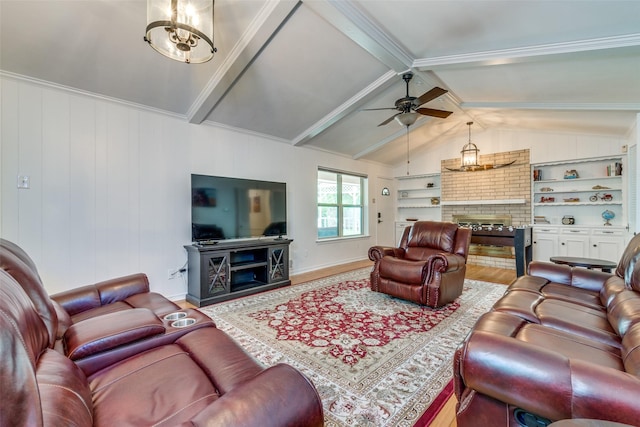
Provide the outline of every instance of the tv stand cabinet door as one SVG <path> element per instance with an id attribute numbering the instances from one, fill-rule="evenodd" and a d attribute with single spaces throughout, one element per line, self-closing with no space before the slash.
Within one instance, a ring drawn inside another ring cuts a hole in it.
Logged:
<path id="1" fill-rule="evenodd" d="M 290 280 L 289 279 L 289 244 L 275 246 L 269 247 L 268 257 L 269 261 L 269 269 L 268 273 L 269 283 L 276 283 Z"/>
<path id="2" fill-rule="evenodd" d="M 230 293 L 230 252 L 226 251 L 212 251 L 210 252 L 203 252 L 200 254 L 201 260 L 201 270 L 200 268 L 201 277 L 199 282 L 201 287 L 199 296 L 201 300 L 221 295 Z"/>

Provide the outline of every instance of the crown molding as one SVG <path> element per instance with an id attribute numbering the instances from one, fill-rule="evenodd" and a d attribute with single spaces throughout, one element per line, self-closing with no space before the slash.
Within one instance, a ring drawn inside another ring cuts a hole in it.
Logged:
<path id="1" fill-rule="evenodd" d="M 4 70 L 0 70 L 0 78 L 5 78 L 27 83 L 46 89 L 51 89 L 75 95 L 91 98 L 95 100 L 117 104 L 131 108 L 174 118 L 182 121 L 186 121 L 185 115 L 147 106 L 142 104 L 135 103 L 127 101 L 121 99 L 83 90 L 76 88 L 39 79 L 10 72 Z"/>
<path id="2" fill-rule="evenodd" d="M 424 69 L 436 69 L 475 66 L 481 66 L 500 65 L 518 62 L 541 60 L 548 56 L 584 52 L 640 46 L 640 33 L 583 40 L 530 46 L 515 48 L 450 55 L 430 58 L 416 59 L 413 64 L 413 68 Z"/>
<path id="3" fill-rule="evenodd" d="M 577 111 L 636 111 L 640 112 L 640 103 L 538 103 L 516 102 L 462 102 L 461 107 L 467 109 L 504 109 L 527 110 L 554 110 Z"/>

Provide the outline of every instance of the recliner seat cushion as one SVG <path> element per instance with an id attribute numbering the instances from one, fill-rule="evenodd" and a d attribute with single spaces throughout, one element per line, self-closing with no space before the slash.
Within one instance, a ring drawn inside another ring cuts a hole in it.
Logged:
<path id="1" fill-rule="evenodd" d="M 219 397 L 219 393 L 199 366 L 195 364 L 187 352 L 177 345 L 168 345 L 141 354 L 97 373 L 89 379 L 94 403 L 94 426 L 116 426 L 123 427 L 177 425 L 188 420 L 200 412 Z M 139 408 L 142 403 L 145 407 Z"/>

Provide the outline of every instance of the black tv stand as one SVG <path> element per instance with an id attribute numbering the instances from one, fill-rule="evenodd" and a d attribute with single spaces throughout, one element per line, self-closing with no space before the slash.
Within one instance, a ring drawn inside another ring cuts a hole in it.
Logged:
<path id="1" fill-rule="evenodd" d="M 275 238 L 270 240 L 215 241 L 214 245 L 203 245 L 199 244 L 184 246 L 188 254 L 188 292 L 186 298 L 188 302 L 198 307 L 289 285 L 289 246 L 292 240 L 283 238 Z"/>

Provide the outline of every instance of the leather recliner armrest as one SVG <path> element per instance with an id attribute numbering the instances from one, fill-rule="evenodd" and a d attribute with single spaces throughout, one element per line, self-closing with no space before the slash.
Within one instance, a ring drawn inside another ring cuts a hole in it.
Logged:
<path id="1" fill-rule="evenodd" d="M 263 371 L 250 380 L 229 391 L 212 403 L 189 422 L 182 424 L 182 426 L 219 426 L 252 427 L 256 426 L 267 427 L 276 427 L 288 425 L 324 426 L 322 403 L 315 388 L 305 376 L 291 366 L 284 364 L 278 364 Z"/>
<path id="2" fill-rule="evenodd" d="M 640 418 L 640 408 L 637 404 L 637 397 L 640 393 L 640 379 L 625 372 L 575 358 L 568 358 L 558 353 L 509 337 L 474 330 L 465 344 L 466 348 L 459 363 L 460 374 L 466 386 L 488 396 L 550 419 L 585 418 L 611 419 L 614 412 L 618 422 L 633 424 Z"/>
<path id="3" fill-rule="evenodd" d="M 143 272 L 116 278 L 76 288 L 50 296 L 67 311 L 72 316 L 85 311 L 118 301 L 122 301 L 133 295 L 149 292 L 149 282 L 147 277 Z"/>
<path id="4" fill-rule="evenodd" d="M 64 335 L 65 353 L 72 360 L 77 360 L 127 344 L 164 333 L 166 329 L 163 323 L 151 310 L 144 308 L 137 308 L 111 313 L 88 319 L 70 326 Z"/>
<path id="5" fill-rule="evenodd" d="M 378 261 L 385 256 L 391 256 L 399 258 L 403 258 L 404 254 L 404 250 L 398 248 L 379 246 L 374 246 L 369 249 L 368 254 L 370 260 L 374 261 Z"/>

